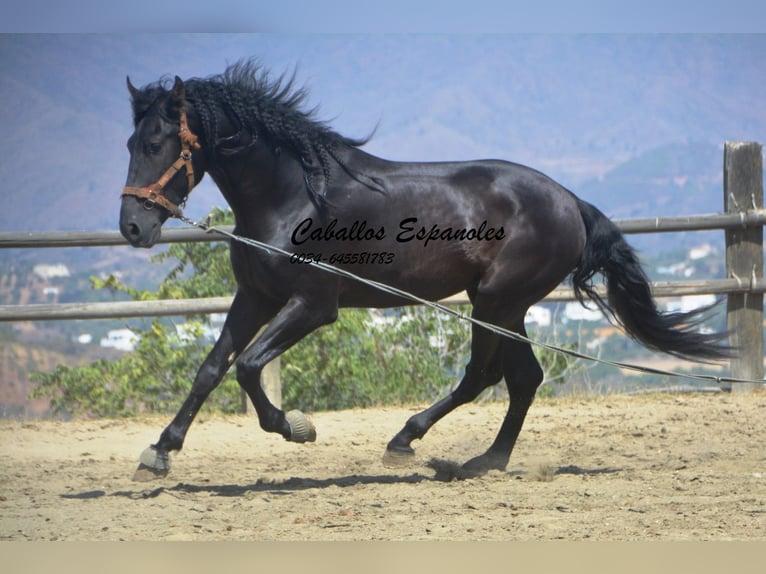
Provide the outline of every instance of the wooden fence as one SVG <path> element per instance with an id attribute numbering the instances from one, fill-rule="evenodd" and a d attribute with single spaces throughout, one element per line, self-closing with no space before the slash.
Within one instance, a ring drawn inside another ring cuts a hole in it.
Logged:
<path id="1" fill-rule="evenodd" d="M 720 214 L 614 220 L 623 233 L 632 234 L 724 229 L 726 244 L 726 279 L 653 283 L 654 296 L 665 297 L 698 294 L 722 294 L 727 296 L 727 320 L 733 344 L 740 349 L 738 357 L 731 362 L 731 377 L 758 381 L 764 378 L 763 301 L 765 286 L 763 275 L 763 226 L 766 221 L 766 212 L 763 208 L 763 180 L 762 147 L 759 143 L 726 142 L 724 153 L 724 213 Z M 18 321 L 91 319 L 216 313 L 228 311 L 231 301 L 229 296 L 200 299 L 24 305 L 0 306 L 0 321 Z M 127 245 L 118 231 L 92 231 L 94 232 L 0 233 L 0 248 L 32 248 Z M 220 237 L 194 228 L 164 230 L 161 243 L 221 241 Z M 574 299 L 571 288 L 560 287 L 547 296 L 545 301 L 566 301 Z M 467 297 L 463 294 L 447 299 L 448 303 L 467 303 Z M 762 384 L 736 384 L 736 390 L 753 390 Z M 275 375 L 272 368 L 267 376 L 273 380 Z M 279 394 L 277 373 L 277 383 L 272 393 Z"/>

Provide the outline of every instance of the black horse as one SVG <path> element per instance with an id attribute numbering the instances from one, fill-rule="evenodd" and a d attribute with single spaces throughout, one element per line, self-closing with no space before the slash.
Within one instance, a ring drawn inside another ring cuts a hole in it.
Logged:
<path id="1" fill-rule="evenodd" d="M 179 412 L 154 445 L 143 452 L 138 477 L 164 476 L 169 470 L 169 452 L 179 450 L 199 408 L 235 362 L 238 382 L 252 400 L 262 428 L 296 442 L 315 440 L 314 426 L 298 411 L 284 413 L 269 402 L 259 380 L 264 366 L 314 330 L 335 320 L 340 307 L 387 307 L 405 305 L 410 301 L 316 268 L 305 261 L 321 260 L 434 301 L 465 290 L 473 305 L 473 316 L 525 335 L 525 311 L 570 275 L 578 299 L 590 298 L 624 327 L 627 333 L 650 348 L 693 359 L 714 360 L 729 355 L 719 335 L 701 334 L 696 327 L 697 314 L 665 314 L 658 311 L 635 253 L 609 218 L 540 172 L 521 165 L 497 160 L 433 163 L 403 163 L 384 160 L 360 150 L 365 141 L 343 137 L 302 109 L 306 93 L 283 78 L 272 81 L 260 66 L 250 61 L 231 65 L 223 74 L 204 79 L 161 81 L 137 90 L 128 79 L 135 131 L 127 142 L 131 157 L 120 213 L 120 231 L 133 246 L 149 248 L 158 241 L 164 221 L 173 216 L 205 173 L 210 174 L 235 214 L 235 233 L 296 253 L 292 259 L 232 241 L 229 256 L 239 286 L 219 339 L 201 367 Z M 510 408 L 490 449 L 463 465 L 469 474 L 505 468 L 543 373 L 529 345 L 474 326 L 470 359 L 460 384 L 446 397 L 410 419 L 387 445 L 387 456 L 413 455 L 412 440 L 422 438 L 431 426 L 455 408 L 473 399 L 484 389 L 504 379 L 510 395 Z M 605 276 L 608 296 L 602 299 L 592 282 L 595 274 Z"/>

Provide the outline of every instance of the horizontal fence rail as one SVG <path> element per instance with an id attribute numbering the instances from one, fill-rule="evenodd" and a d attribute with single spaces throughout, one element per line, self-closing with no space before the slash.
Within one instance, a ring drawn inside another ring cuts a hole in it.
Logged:
<path id="1" fill-rule="evenodd" d="M 234 297 L 211 297 L 210 298 L 78 303 L 15 305 L 0 306 L 0 322 L 19 321 L 84 320 L 146 317 L 222 313 L 228 312 Z M 749 279 L 745 281 L 733 279 L 665 282 L 656 282 L 651 285 L 655 297 L 676 297 L 703 294 L 762 293 L 766 292 L 766 281 Z M 545 297 L 542 302 L 563 302 L 576 300 L 572 288 L 559 287 Z M 469 303 L 467 295 L 463 292 L 446 299 L 441 303 L 457 305 Z M 603 295 L 607 294 L 603 288 L 597 290 Z"/>
<path id="2" fill-rule="evenodd" d="M 194 299 L 17 305 L 0 305 L 0 322 L 20 321 L 79 320 L 226 313 L 231 305 L 231 296 Z M 630 234 L 659 233 L 721 229 L 735 229 L 763 226 L 766 221 L 766 210 L 755 209 L 740 213 L 714 214 L 613 220 L 623 233 Z M 64 231 L 60 232 L 0 232 L 0 248 L 49 248 L 94 246 L 128 246 L 127 242 L 118 231 Z M 656 297 L 674 297 L 698 294 L 766 293 L 766 282 L 761 278 L 751 277 L 690 281 L 657 282 L 652 285 Z M 229 241 L 216 234 L 190 227 L 164 229 L 160 243 Z M 543 300 L 550 302 L 571 301 L 575 299 L 572 288 L 558 287 Z M 469 303 L 466 294 L 460 293 L 443 301 L 450 304 Z M 222 230 L 233 231 L 233 226 L 221 226 Z"/>
<path id="3" fill-rule="evenodd" d="M 623 219 L 612 220 L 624 234 L 637 234 L 732 229 L 766 225 L 766 210 L 754 209 L 740 213 L 718 214 L 706 214 L 683 216 Z M 50 248 L 95 246 L 128 246 L 127 242 L 118 231 L 70 231 L 48 232 L 0 232 L 0 248 Z M 227 241 L 217 234 L 208 232 L 195 228 L 165 228 L 158 243 L 203 242 Z M 233 232 L 234 226 L 219 226 L 222 230 Z"/>

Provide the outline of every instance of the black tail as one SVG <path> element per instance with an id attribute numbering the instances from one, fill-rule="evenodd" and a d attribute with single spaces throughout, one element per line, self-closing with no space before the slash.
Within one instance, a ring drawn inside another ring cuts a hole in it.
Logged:
<path id="1" fill-rule="evenodd" d="M 649 282 L 634 251 L 627 243 L 616 225 L 595 207 L 578 199 L 578 203 L 586 229 L 587 236 L 586 243 L 580 262 L 573 272 L 572 279 L 575 296 L 583 304 L 586 297 L 594 301 L 608 317 L 612 317 L 626 330 L 629 335 L 648 347 L 677 356 L 698 361 L 710 361 L 732 357 L 732 350 L 723 341 L 728 334 L 706 334 L 699 331 L 698 327 L 709 307 L 686 313 L 661 313 L 652 297 Z M 592 279 L 598 272 L 606 277 L 607 295 L 606 301 L 594 288 Z"/>

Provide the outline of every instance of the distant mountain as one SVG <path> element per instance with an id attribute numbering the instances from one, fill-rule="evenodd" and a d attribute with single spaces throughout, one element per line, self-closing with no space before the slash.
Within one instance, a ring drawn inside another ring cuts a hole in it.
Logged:
<path id="1" fill-rule="evenodd" d="M 647 151 L 619 164 L 599 178 L 591 180 L 577 187 L 577 194 L 595 203 L 612 218 L 683 215 L 723 211 L 723 146 L 700 142 L 667 144 Z"/>
<path id="2" fill-rule="evenodd" d="M 720 145 L 726 140 L 766 140 L 766 97 L 762 89 L 766 75 L 766 36 L 341 36 L 205 35 L 176 36 L 4 35 L 0 37 L 0 113 L 0 196 L 6 200 L 0 214 L 0 230 L 53 230 L 115 228 L 128 159 L 124 144 L 131 130 L 125 75 L 140 85 L 166 75 L 203 76 L 222 71 L 227 63 L 254 55 L 277 74 L 298 66 L 298 84 L 307 83 L 313 104 L 321 104 L 321 116 L 342 133 L 360 137 L 380 125 L 366 149 L 383 157 L 406 160 L 505 158 L 539 168 L 617 217 L 674 213 L 686 203 L 696 211 L 720 208 L 720 192 L 714 189 L 721 170 Z M 198 218 L 223 200 L 208 182 L 191 197 L 188 214 Z"/>
<path id="3" fill-rule="evenodd" d="M 611 218 L 625 218 L 703 214 L 723 211 L 723 146 L 700 142 L 668 144 L 651 149 L 621 163 L 605 173 L 603 177 L 591 180 L 576 188 L 576 194 L 596 205 Z M 642 251 L 656 253 L 677 249 L 688 249 L 706 242 L 722 245 L 723 232 L 717 231 L 631 235 L 629 242 Z"/>

